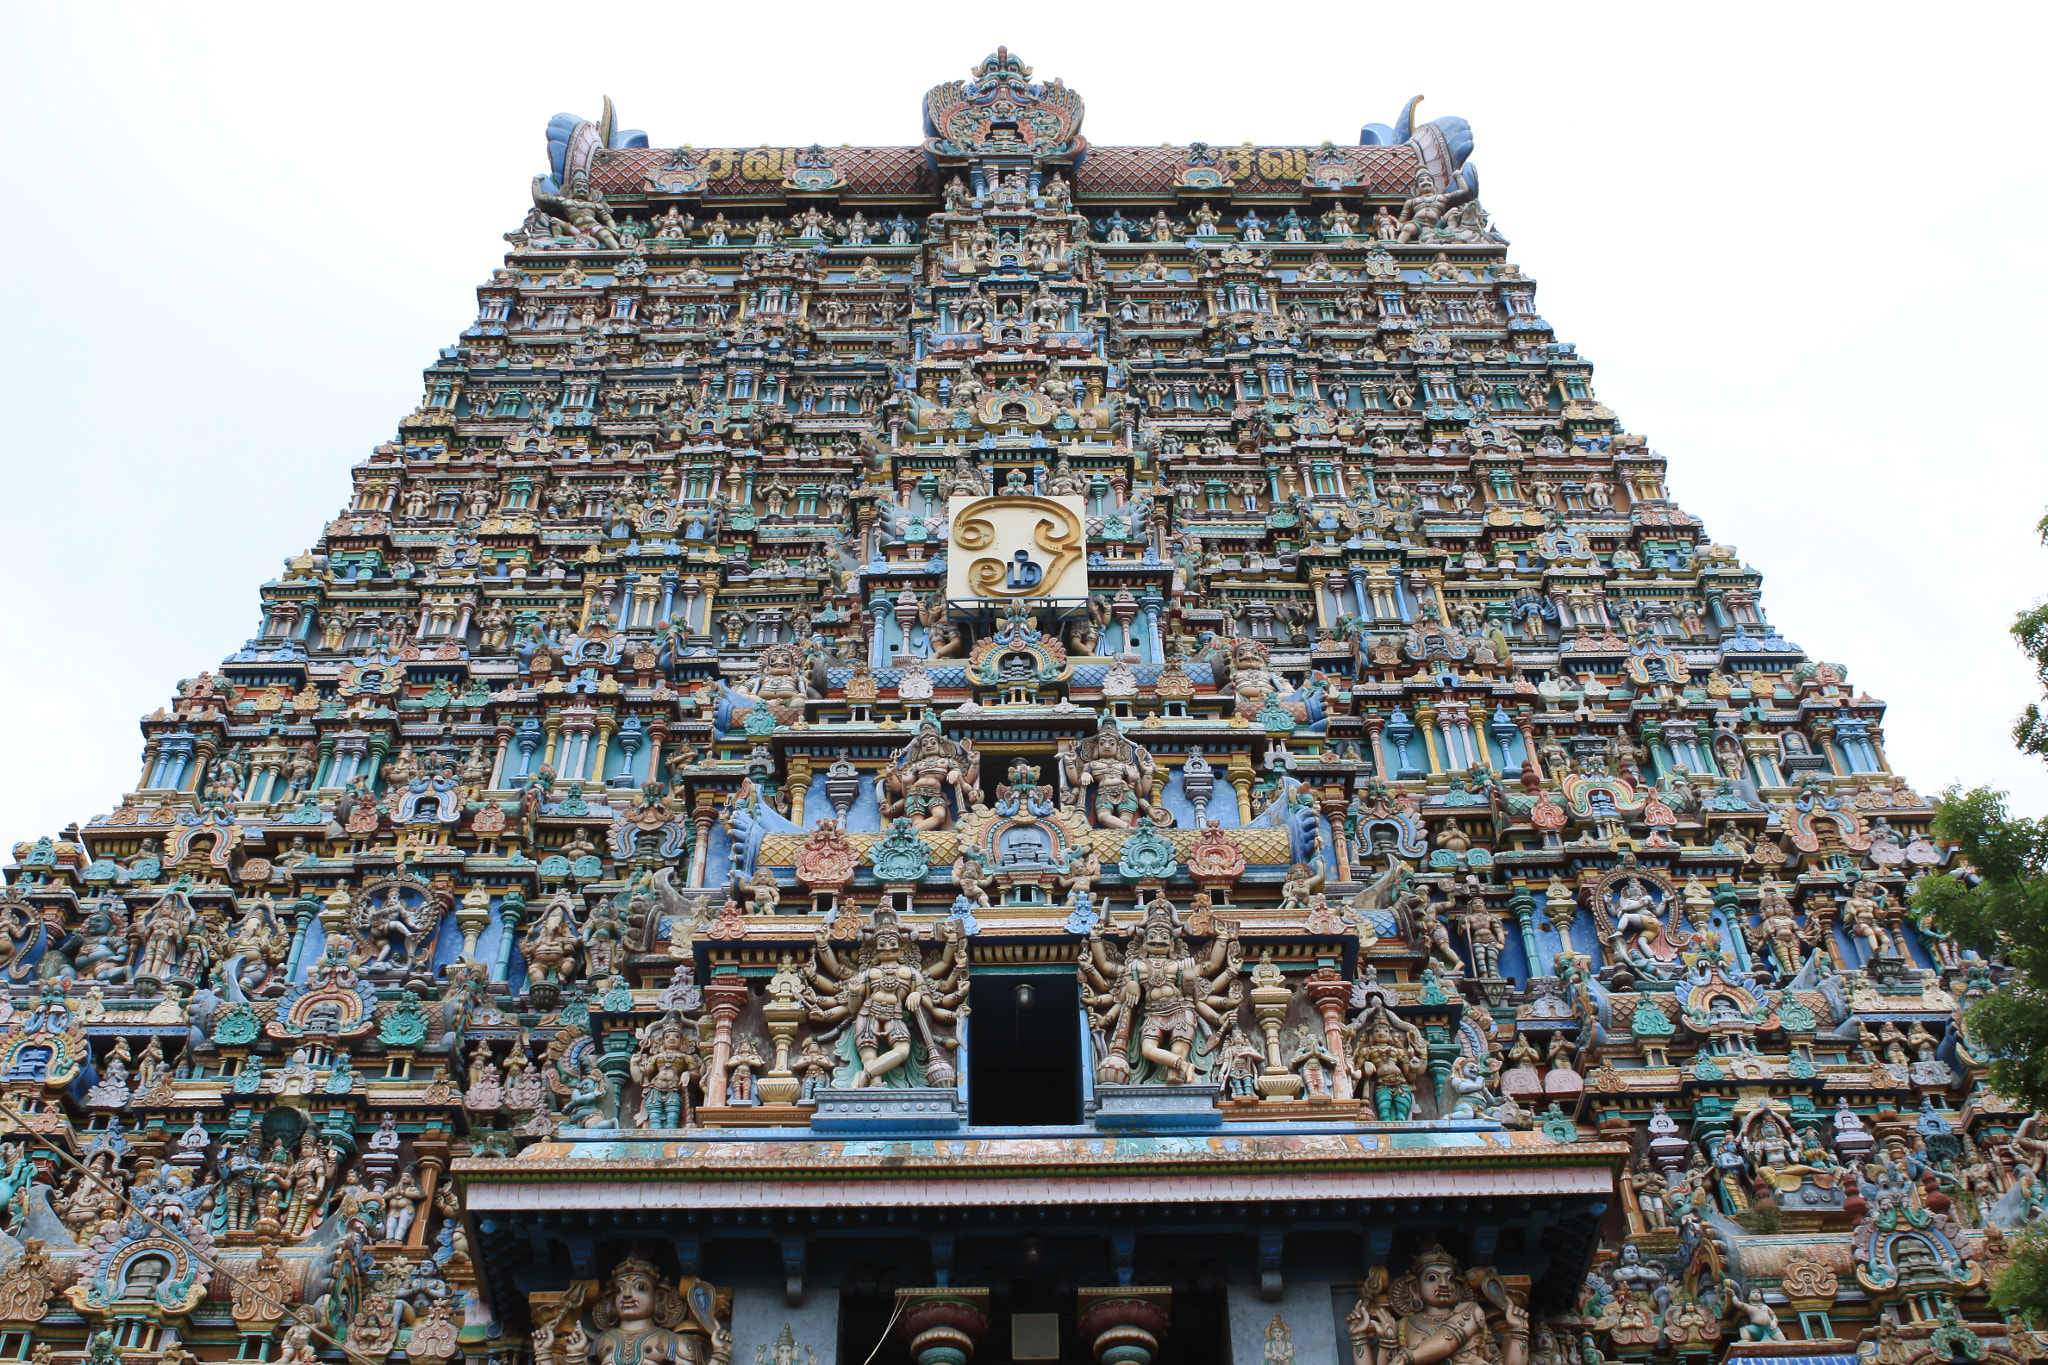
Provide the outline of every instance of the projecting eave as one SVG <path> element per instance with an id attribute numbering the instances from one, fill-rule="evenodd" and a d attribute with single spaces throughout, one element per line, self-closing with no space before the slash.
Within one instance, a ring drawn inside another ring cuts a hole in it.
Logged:
<path id="1" fill-rule="evenodd" d="M 918 1207 L 1099 1202 L 1110 1197 L 1153 1203 L 1309 1198 L 1365 1201 L 1485 1197 L 1606 1197 L 1630 1150 L 1622 1143 L 1557 1143 L 1539 1132 L 1456 1131 L 1264 1136 L 1228 1134 L 1179 1137 L 955 1137 L 891 1140 L 623 1140 L 539 1143 L 514 1158 L 457 1161 L 453 1172 L 479 1213 L 618 1207 L 620 1183 L 636 1185 L 630 1201 L 639 1208 L 702 1209 L 733 1207 Z"/>

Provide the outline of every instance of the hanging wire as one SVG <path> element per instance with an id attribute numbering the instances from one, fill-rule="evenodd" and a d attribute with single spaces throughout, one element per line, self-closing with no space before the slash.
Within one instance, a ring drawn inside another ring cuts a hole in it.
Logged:
<path id="1" fill-rule="evenodd" d="M 890 1318 L 877 1342 L 861 1365 L 871 1365 L 875 1358 L 887 1340 L 903 1310 L 905 1301 L 899 1297 Z"/>

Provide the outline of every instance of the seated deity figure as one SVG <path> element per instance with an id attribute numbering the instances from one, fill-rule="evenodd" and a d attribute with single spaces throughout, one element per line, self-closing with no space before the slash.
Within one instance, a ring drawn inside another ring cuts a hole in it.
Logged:
<path id="1" fill-rule="evenodd" d="M 808 692 L 804 674 L 804 661 L 800 650 L 790 645 L 775 645 L 761 651 L 758 671 L 745 680 L 740 690 L 745 695 L 774 706 L 800 706 Z"/>

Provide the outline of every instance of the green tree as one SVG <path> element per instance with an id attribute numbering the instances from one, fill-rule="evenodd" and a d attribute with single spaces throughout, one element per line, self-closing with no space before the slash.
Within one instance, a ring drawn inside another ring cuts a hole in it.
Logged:
<path id="1" fill-rule="evenodd" d="M 1976 1053 L 1987 1059 L 1991 1086 L 2037 1111 L 2048 1110 L 2048 937 L 2048 820 L 2013 816 L 2002 791 L 1951 787 L 1938 798 L 1934 833 L 1956 845 L 1952 875 L 1920 878 L 1912 906 L 1962 944 L 2005 961 L 2013 971 L 1998 987 L 1982 996 L 1967 1012 L 1967 1027 Z M 2017 1309 L 2038 1325 L 2048 1321 L 2048 1233 L 2031 1230 L 2015 1242 L 2013 1264 L 1994 1285 L 1993 1300 L 2002 1309 Z M 2011 632 L 2033 663 L 2044 692 L 2048 694 L 2048 601 L 2018 615 Z M 2048 718 L 2039 702 L 2029 705 L 2012 731 L 2015 744 L 2023 751 L 2048 760 Z M 2048 516 L 2036 528 L 2048 545 Z"/>

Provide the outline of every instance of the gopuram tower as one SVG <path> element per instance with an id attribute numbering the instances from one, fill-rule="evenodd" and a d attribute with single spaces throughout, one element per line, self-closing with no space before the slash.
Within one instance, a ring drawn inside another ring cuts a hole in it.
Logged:
<path id="1" fill-rule="evenodd" d="M 1463 119 L 1368 125 L 1353 146 L 1091 146 L 1080 95 L 1002 50 L 924 96 L 922 140 L 898 147 L 661 148 L 613 119 L 554 118 L 530 213 L 394 435 L 357 466 L 344 507 L 262 592 L 262 633 L 146 716 L 136 788 L 78 829 L 16 845 L 0 916 L 0 1361 L 382 1361 L 429 1365 L 1413 1365 L 2038 1360 L 2043 1344 L 1987 1306 L 2012 1233 L 2040 1215 L 2048 1132 L 1989 1088 L 1961 1012 L 2005 972 L 1912 919 L 1912 880 L 1949 874 L 1928 803 L 1886 764 L 1879 704 L 1765 618 L 1757 573 L 1666 497 L 1663 459 L 1619 422 L 1482 207 Z"/>

